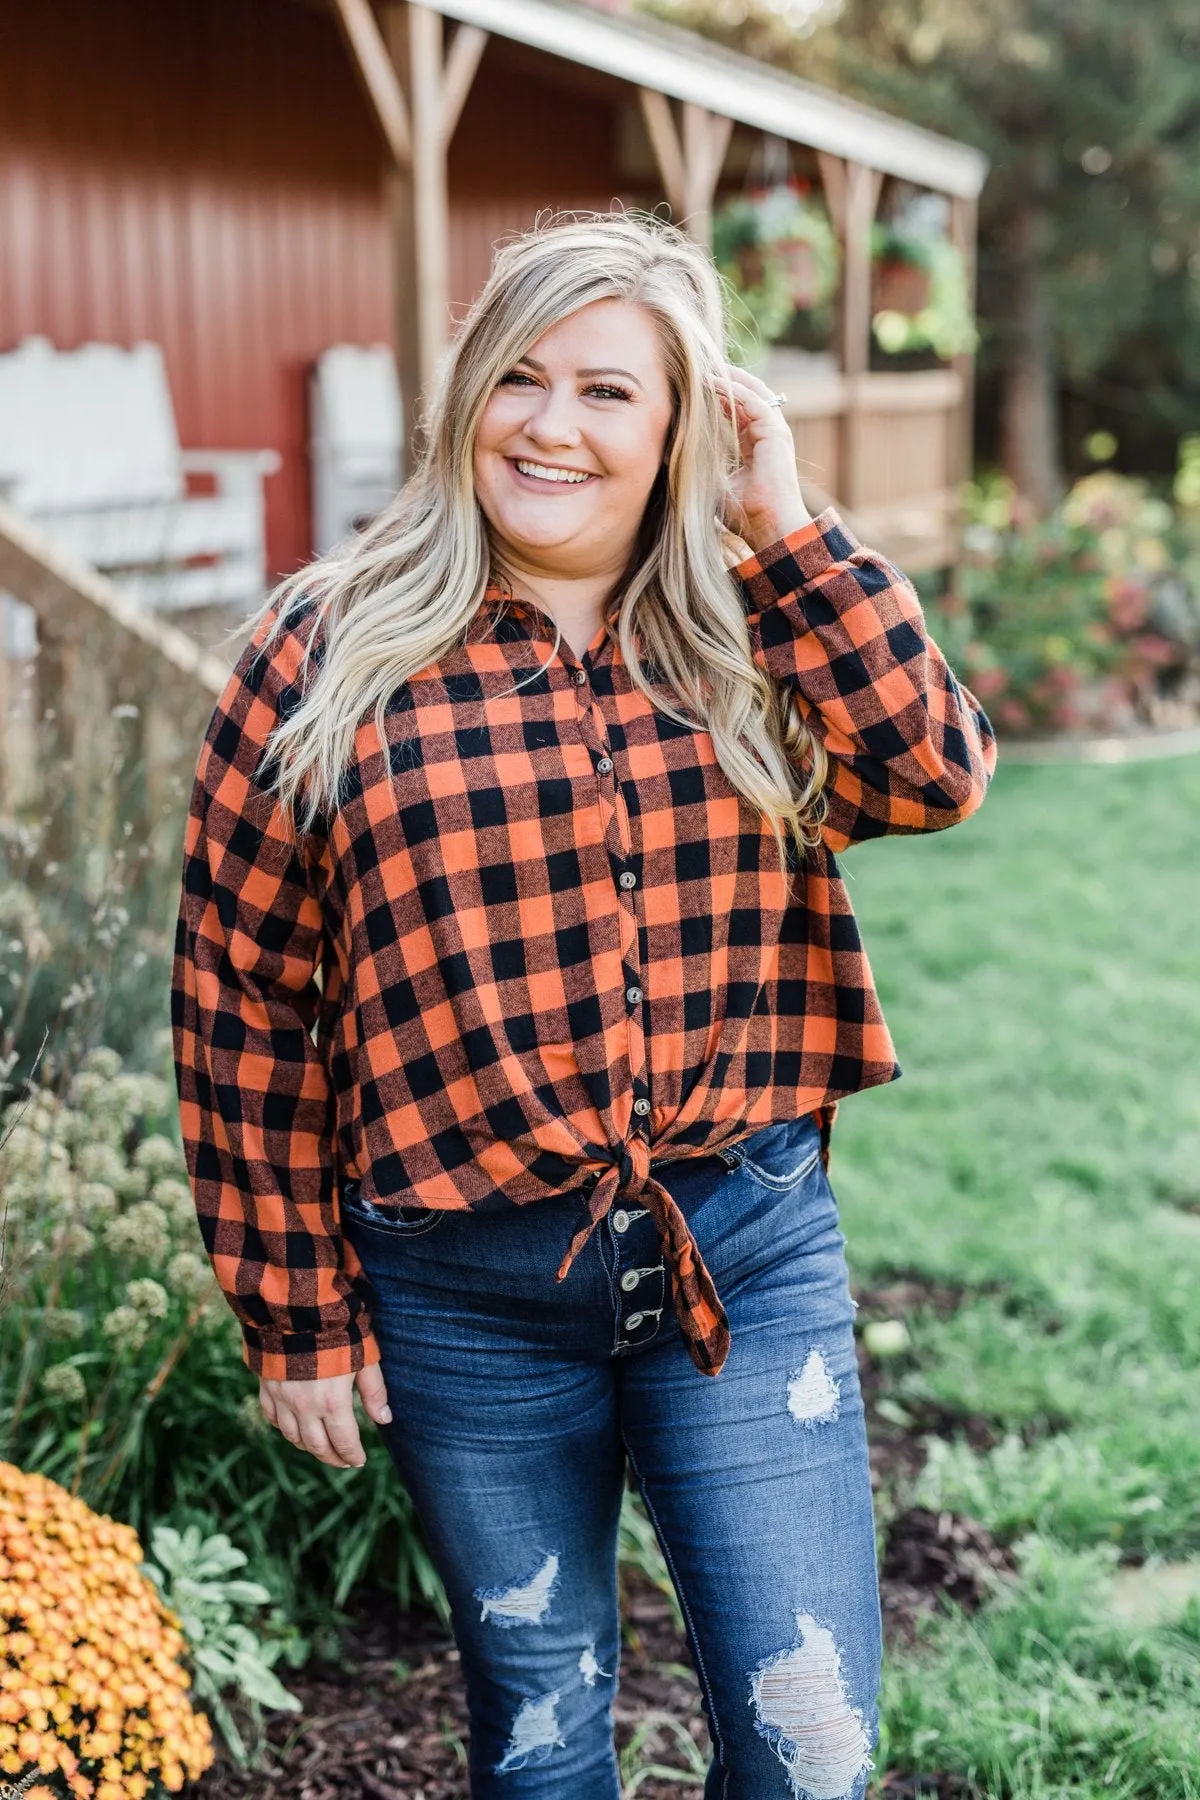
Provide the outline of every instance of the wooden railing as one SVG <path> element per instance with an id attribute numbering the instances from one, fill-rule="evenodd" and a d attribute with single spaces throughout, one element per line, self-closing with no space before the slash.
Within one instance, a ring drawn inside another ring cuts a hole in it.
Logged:
<path id="1" fill-rule="evenodd" d="M 956 557 L 964 386 L 962 375 L 953 369 L 848 376 L 840 372 L 797 378 L 784 362 L 768 363 L 765 378 L 789 395 L 784 410 L 796 441 L 798 464 L 810 501 L 833 500 L 862 537 L 910 573 L 951 564 Z"/>
<path id="2" fill-rule="evenodd" d="M 228 675 L 228 664 L 181 631 L 146 613 L 103 576 L 61 554 L 11 508 L 0 502 L 0 588 L 32 608 L 37 618 L 38 654 L 24 663 L 1 656 L 0 815 L 9 820 L 40 816 L 52 781 L 59 799 L 64 788 L 71 805 L 57 808 L 51 834 L 86 832 L 101 842 L 116 833 L 166 831 L 165 854 L 176 854 L 177 819 L 168 818 L 194 763 L 205 726 Z M 120 765 L 129 775 L 120 791 L 113 789 L 112 770 Z M 57 855 L 65 845 L 49 842 L 48 850 Z"/>

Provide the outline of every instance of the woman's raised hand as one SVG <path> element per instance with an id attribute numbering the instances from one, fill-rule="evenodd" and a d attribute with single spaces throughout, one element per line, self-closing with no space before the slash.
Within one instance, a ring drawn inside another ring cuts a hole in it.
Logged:
<path id="1" fill-rule="evenodd" d="M 366 1460 L 353 1407 L 353 1390 L 356 1384 L 365 1410 L 375 1424 L 387 1424 L 391 1419 L 384 1379 L 378 1362 L 355 1373 L 304 1381 L 260 1378 L 259 1401 L 264 1416 L 295 1446 L 305 1450 L 334 1468 L 361 1467 Z"/>
<path id="2" fill-rule="evenodd" d="M 759 377 L 730 363 L 727 367 L 742 461 L 728 486 L 724 517 L 725 526 L 757 551 L 809 521 L 810 517 L 801 495 L 793 436 L 771 389 Z M 731 406 L 724 388 L 718 389 L 727 417 Z"/>

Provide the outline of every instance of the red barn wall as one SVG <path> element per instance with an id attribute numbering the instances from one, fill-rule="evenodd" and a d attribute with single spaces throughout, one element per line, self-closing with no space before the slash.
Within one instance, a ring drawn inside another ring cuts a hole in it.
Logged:
<path id="1" fill-rule="evenodd" d="M 195 448 L 276 448 L 284 468 L 266 482 L 268 553 L 274 575 L 293 568 L 310 554 L 307 374 L 318 352 L 334 341 L 369 343 L 393 337 L 394 282 L 381 140 L 332 18 L 318 6 L 278 0 L 0 0 L 0 351 L 37 332 L 64 349 L 92 339 L 128 344 L 149 337 L 164 346 L 181 442 Z M 491 40 L 451 151 L 451 290 L 460 308 L 486 276 L 493 241 L 551 206 L 608 206 L 616 194 L 614 116 L 607 94 L 577 89 L 571 68 Z"/>
<path id="2" fill-rule="evenodd" d="M 0 349 L 35 331 L 66 349 L 91 338 L 124 343 L 151 337 L 164 346 L 181 440 L 187 448 L 273 447 L 284 453 L 284 469 L 267 482 L 269 558 L 276 573 L 292 567 L 309 553 L 305 373 L 316 354 L 332 340 L 374 342 L 392 335 L 392 283 L 378 139 L 330 21 L 286 0 L 49 0 L 0 0 Z"/>

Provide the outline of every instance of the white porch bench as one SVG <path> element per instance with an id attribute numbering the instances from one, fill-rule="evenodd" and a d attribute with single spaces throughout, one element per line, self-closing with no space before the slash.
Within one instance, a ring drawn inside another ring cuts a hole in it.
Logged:
<path id="1" fill-rule="evenodd" d="M 60 352 L 44 337 L 30 337 L 0 359 L 0 492 L 58 548 L 109 575 L 120 589 L 154 612 L 222 605 L 248 610 L 266 591 L 263 478 L 281 467 L 276 451 L 184 451 L 180 447 L 163 354 L 159 345 L 144 341 L 129 349 L 99 342 Z M 189 476 L 209 478 L 213 492 L 189 494 Z"/>

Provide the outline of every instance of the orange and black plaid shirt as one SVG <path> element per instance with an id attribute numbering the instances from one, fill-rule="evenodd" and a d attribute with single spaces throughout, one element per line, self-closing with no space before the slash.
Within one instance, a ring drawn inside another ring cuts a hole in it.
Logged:
<path id="1" fill-rule="evenodd" d="M 633 687 L 608 618 L 582 659 L 565 642 L 552 658 L 553 624 L 539 609 L 491 587 L 456 649 L 399 689 L 387 711 L 385 749 L 370 719 L 360 727 L 335 812 L 294 844 L 264 777 L 273 726 L 297 702 L 310 610 L 263 654 L 264 624 L 234 670 L 206 733 L 190 806 L 173 982 L 173 1030 L 184 1145 L 206 1250 L 243 1331 L 245 1364 L 265 1377 L 310 1379 L 351 1372 L 378 1359 L 358 1260 L 339 1226 L 339 1190 L 351 1179 L 374 1204 L 459 1209 L 517 1206 L 572 1189 L 586 1196 L 588 1214 L 559 1275 L 618 1197 L 645 1205 L 658 1224 L 684 1338 L 699 1369 L 717 1374 L 729 1347 L 725 1314 L 683 1214 L 648 1165 L 718 1150 L 770 1123 L 833 1110 L 839 1096 L 893 1079 L 900 1072 L 834 853 L 866 838 L 950 827 L 980 805 L 996 758 L 991 726 L 930 639 L 912 585 L 830 511 L 735 567 L 755 660 L 791 690 L 830 757 L 827 814 L 817 849 L 782 866 L 772 830 L 726 780 L 707 732 L 672 722 Z"/>

